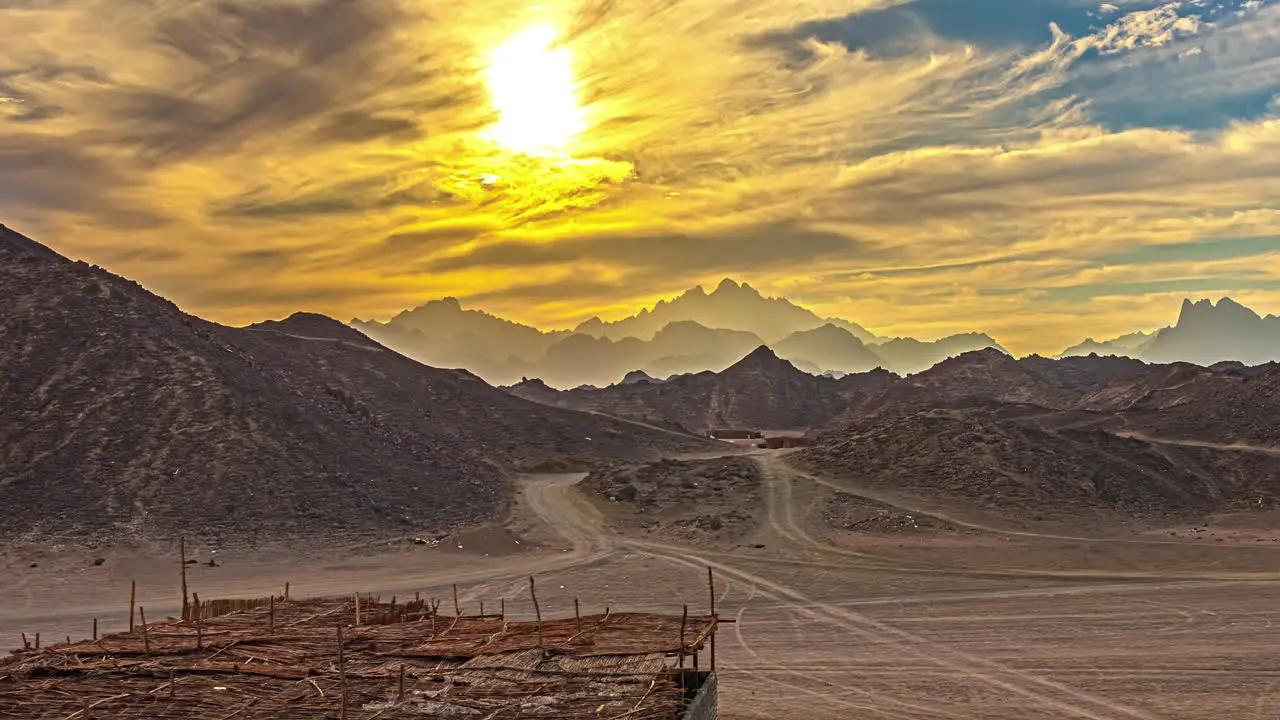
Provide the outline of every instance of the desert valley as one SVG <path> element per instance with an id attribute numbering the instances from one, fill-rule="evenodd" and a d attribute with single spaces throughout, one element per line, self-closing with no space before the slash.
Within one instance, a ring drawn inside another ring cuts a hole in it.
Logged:
<path id="1" fill-rule="evenodd" d="M 342 322 L 307 312 L 238 328 L 208 322 L 108 270 L 69 260 L 15 231 L 0 229 L 0 494 L 1 642 L 7 649 L 83 638 L 131 630 L 132 592 L 151 618 L 187 617 L 187 584 L 204 598 L 334 597 L 397 598 L 453 598 L 459 616 L 502 607 L 502 619 L 583 614 L 606 619 L 618 611 L 718 617 L 719 716 L 727 719 L 804 718 L 1025 718 L 1173 720 L 1274 718 L 1280 694 L 1280 322 L 1230 302 L 1187 302 L 1175 324 L 1151 334 L 1083 344 L 1056 357 L 1014 357 L 979 332 L 931 342 L 876 337 L 851 321 L 825 318 L 728 280 L 711 293 L 696 290 L 619 323 L 590 323 L 573 333 L 547 334 L 441 300 L 385 323 Z M 0 665 L 0 717 L 37 717 L 34 689 L 6 690 L 6 665 Z M 398 704 L 353 706 L 347 717 L 393 717 Z M 437 712 L 483 717 L 476 708 L 439 698 Z M 67 710 L 49 680 L 41 702 Z M 489 717 L 538 717 L 526 706 Z M 90 717 L 170 717 L 109 714 L 109 704 Z"/>

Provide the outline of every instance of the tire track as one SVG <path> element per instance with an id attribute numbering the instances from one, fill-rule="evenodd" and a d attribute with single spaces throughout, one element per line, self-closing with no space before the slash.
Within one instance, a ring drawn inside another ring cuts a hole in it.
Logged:
<path id="1" fill-rule="evenodd" d="M 625 545 L 680 565 L 699 570 L 708 566 L 756 586 L 760 594 L 780 601 L 784 598 L 791 600 L 796 611 L 818 620 L 832 622 L 869 641 L 886 642 L 890 639 L 898 641 L 905 651 L 989 686 L 1023 697 L 1063 716 L 1093 720 L 1113 720 L 1117 715 L 1139 720 L 1160 720 L 1155 715 L 1131 708 L 1050 680 L 1034 676 L 981 657 L 945 646 L 857 613 L 817 601 L 789 587 L 726 564 L 705 559 L 679 548 L 641 541 L 625 541 Z M 1069 696 L 1067 701 L 1053 694 Z M 1039 688 L 1032 689 L 1018 682 Z"/>

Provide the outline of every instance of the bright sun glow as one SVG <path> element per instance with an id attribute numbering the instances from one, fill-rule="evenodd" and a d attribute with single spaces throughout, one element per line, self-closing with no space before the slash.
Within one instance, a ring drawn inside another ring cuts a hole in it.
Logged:
<path id="1" fill-rule="evenodd" d="M 487 136 L 514 152 L 542 155 L 563 155 L 569 142 L 586 128 L 582 112 L 578 107 L 570 51 L 566 48 L 552 48 L 558 35 L 553 26 L 544 24 L 534 26 L 516 35 L 490 53 L 488 83 L 494 105 L 500 115 L 499 121 L 487 130 Z"/>

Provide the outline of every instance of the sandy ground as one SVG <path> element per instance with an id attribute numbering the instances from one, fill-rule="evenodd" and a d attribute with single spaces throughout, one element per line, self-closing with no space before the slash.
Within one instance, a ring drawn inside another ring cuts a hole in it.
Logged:
<path id="1" fill-rule="evenodd" d="M 894 521 L 891 531 L 855 532 L 829 520 L 834 493 L 865 497 L 853 480 L 812 478 L 793 471 L 776 454 L 761 454 L 763 506 L 753 533 L 741 547 L 695 548 L 621 534 L 608 523 L 609 508 L 575 488 L 579 474 L 525 477 L 513 520 L 507 527 L 476 530 L 432 547 L 401 544 L 330 549 L 291 549 L 249 557 L 218 554 L 220 566 L 189 565 L 191 587 L 203 597 L 264 595 L 290 582 L 296 595 L 362 592 L 451 598 L 453 582 L 467 611 L 504 602 L 511 615 L 531 614 L 526 575 L 536 574 L 543 613 L 570 614 L 576 597 L 588 612 L 606 607 L 671 612 L 704 610 L 710 601 L 705 569 L 714 569 L 717 610 L 738 622 L 723 626 L 717 644 L 722 716 L 728 720 L 777 718 L 943 720 L 997 719 L 1172 720 L 1280 718 L 1280 546 L 1276 518 L 1239 516 L 1210 522 L 1209 530 L 1230 541 L 1204 540 L 1186 528 L 1058 527 L 1043 531 L 1018 519 L 999 520 L 910 498 L 868 497 L 867 505 L 935 518 L 918 529 Z M 18 633 L 85 636 L 95 615 L 106 631 L 127 622 L 129 580 L 136 579 L 149 618 L 176 611 L 180 601 L 175 556 L 151 548 L 87 554 L 72 548 L 10 549 L 0 554 L 0 646 L 16 645 Z M 204 561 L 210 548 L 194 552 Z"/>

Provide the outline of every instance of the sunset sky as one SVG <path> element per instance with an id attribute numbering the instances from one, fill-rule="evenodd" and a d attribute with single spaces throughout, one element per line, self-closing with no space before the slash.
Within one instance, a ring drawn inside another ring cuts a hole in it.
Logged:
<path id="1" fill-rule="evenodd" d="M 1055 352 L 1087 335 L 1102 338 L 1171 323 L 1182 298 L 1230 296 L 1260 312 L 1280 313 L 1280 1 L 868 0 L 595 0 L 590 2 L 465 0 L 0 0 L 0 221 L 65 253 L 127 275 L 201 316 L 237 325 L 308 309 L 341 318 L 381 318 L 441 296 L 546 328 L 570 326 L 595 314 L 611 320 L 691 286 L 728 276 L 886 335 L 933 337 L 960 331 L 986 331 L 1015 353 Z"/>

